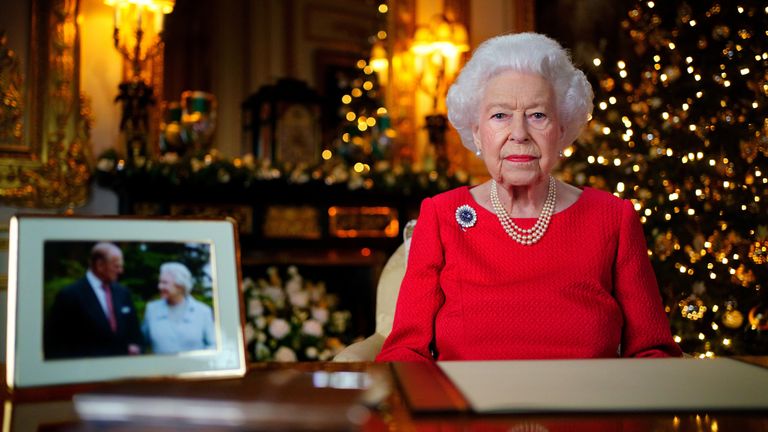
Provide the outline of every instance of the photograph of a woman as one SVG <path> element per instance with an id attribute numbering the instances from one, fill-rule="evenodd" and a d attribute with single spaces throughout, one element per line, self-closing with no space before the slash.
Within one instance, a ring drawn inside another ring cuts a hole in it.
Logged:
<path id="1" fill-rule="evenodd" d="M 186 351 L 215 348 L 216 341 L 212 308 L 190 296 L 193 285 L 192 274 L 186 266 L 177 262 L 165 262 L 160 267 L 158 289 L 162 297 L 147 304 L 142 328 L 145 338 L 154 354 L 168 354 Z"/>

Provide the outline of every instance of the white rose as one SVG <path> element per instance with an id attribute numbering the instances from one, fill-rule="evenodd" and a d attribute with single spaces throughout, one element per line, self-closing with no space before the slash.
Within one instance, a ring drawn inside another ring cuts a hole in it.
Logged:
<path id="1" fill-rule="evenodd" d="M 256 289 L 256 285 L 252 278 L 247 277 L 243 279 L 242 285 L 242 289 L 245 291 L 249 291 L 255 289 Z"/>
<path id="2" fill-rule="evenodd" d="M 302 332 L 307 335 L 317 337 L 323 337 L 323 329 L 322 325 L 318 320 L 311 319 L 304 322 L 302 326 Z"/>
<path id="3" fill-rule="evenodd" d="M 321 307 L 314 307 L 311 311 L 312 318 L 318 321 L 323 324 L 327 323 L 329 318 L 329 312 L 327 308 Z"/>
<path id="4" fill-rule="evenodd" d="M 321 361 L 325 361 L 328 360 L 332 357 L 332 354 L 330 350 L 329 349 L 325 349 L 319 354 L 319 358 L 317 358 Z"/>
<path id="5" fill-rule="evenodd" d="M 269 286 L 264 289 L 264 294 L 272 300 L 278 308 L 282 308 L 284 304 L 285 300 L 285 292 L 281 288 L 273 286 Z"/>
<path id="6" fill-rule="evenodd" d="M 264 329 L 266 326 L 266 318 L 262 316 L 257 316 L 253 321 L 257 328 L 260 329 Z"/>
<path id="7" fill-rule="evenodd" d="M 245 327 L 244 332 L 246 343 L 248 343 L 252 341 L 255 337 L 255 331 L 252 324 L 250 323 L 246 323 Z"/>
<path id="8" fill-rule="evenodd" d="M 269 333 L 276 339 L 281 339 L 288 335 L 290 331 L 290 326 L 288 322 L 281 318 L 273 319 L 269 325 Z"/>
<path id="9" fill-rule="evenodd" d="M 302 280 L 299 278 L 293 278 L 286 282 L 285 288 L 288 293 L 298 292 L 302 290 Z"/>
<path id="10" fill-rule="evenodd" d="M 248 306 L 248 315 L 252 317 L 259 316 L 263 315 L 264 309 L 262 304 L 259 299 L 250 299 Z"/>
<path id="11" fill-rule="evenodd" d="M 305 353 L 306 357 L 312 359 L 317 358 L 318 354 L 319 354 L 317 348 L 313 346 L 309 346 L 305 351 Z"/>
<path id="12" fill-rule="evenodd" d="M 307 307 L 309 303 L 309 294 L 303 290 L 298 292 L 294 292 L 289 294 L 289 299 L 290 303 L 296 307 L 303 308 Z"/>
<path id="13" fill-rule="evenodd" d="M 284 346 L 280 346 L 274 355 L 274 360 L 278 362 L 296 362 L 297 358 L 295 352 L 291 349 Z"/>

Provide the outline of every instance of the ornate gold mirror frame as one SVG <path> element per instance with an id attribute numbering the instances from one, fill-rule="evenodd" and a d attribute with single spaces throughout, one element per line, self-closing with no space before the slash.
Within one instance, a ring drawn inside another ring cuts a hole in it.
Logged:
<path id="1" fill-rule="evenodd" d="M 28 47 L 25 59 L 20 58 L 9 46 L 4 30 L 0 28 L 0 205 L 34 208 L 71 208 L 84 203 L 87 199 L 90 174 L 87 158 L 89 149 L 90 119 L 87 104 L 80 93 L 80 52 L 79 31 L 77 22 L 78 0 L 31 0 Z"/>

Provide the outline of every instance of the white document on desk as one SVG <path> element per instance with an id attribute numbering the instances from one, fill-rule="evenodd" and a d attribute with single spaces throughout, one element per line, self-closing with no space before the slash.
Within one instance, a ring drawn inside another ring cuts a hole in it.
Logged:
<path id="1" fill-rule="evenodd" d="M 768 410 L 768 368 L 750 364 L 727 358 L 718 358 L 705 360 L 674 358 L 657 359 L 602 359 L 580 360 L 494 361 L 452 361 L 438 362 L 439 366 L 466 398 L 474 411 L 480 413 L 557 412 L 607 412 L 714 410 Z"/>

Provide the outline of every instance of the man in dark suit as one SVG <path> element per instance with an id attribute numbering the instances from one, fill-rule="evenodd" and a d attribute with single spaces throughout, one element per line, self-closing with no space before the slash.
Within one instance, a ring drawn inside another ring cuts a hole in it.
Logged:
<path id="1" fill-rule="evenodd" d="M 59 292 L 56 297 L 44 324 L 44 359 L 76 358 L 141 354 L 142 338 L 136 311 L 129 290 L 116 282 L 123 271 L 123 257 L 121 249 L 114 244 L 101 242 L 92 247 L 88 271 L 85 276 Z"/>

